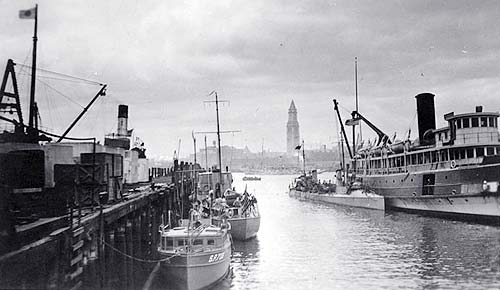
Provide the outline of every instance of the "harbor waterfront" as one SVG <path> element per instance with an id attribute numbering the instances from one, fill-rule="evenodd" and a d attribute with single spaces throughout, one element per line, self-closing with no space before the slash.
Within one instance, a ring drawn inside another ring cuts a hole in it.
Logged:
<path id="1" fill-rule="evenodd" d="M 258 199 L 262 220 L 260 229 L 256 237 L 245 242 L 235 241 L 230 275 L 211 289 L 498 289 L 500 285 L 500 226 L 478 224 L 398 212 L 387 212 L 302 201 L 288 197 L 288 186 L 295 176 L 291 175 L 264 175 L 261 182 L 243 182 L 243 173 L 233 173 L 234 185 L 238 191 L 244 187 Z M 157 266 L 155 253 L 160 235 L 154 231 L 151 238 L 141 229 L 145 217 L 138 215 L 107 229 L 105 233 L 107 246 L 103 248 L 105 259 L 101 260 L 92 252 L 85 262 L 81 289 L 173 289 L 168 277 Z M 33 289 L 37 279 L 54 279 L 51 274 L 58 266 L 54 263 L 58 259 L 47 259 L 47 267 L 34 270 L 30 273 L 33 284 L 25 283 L 27 289 Z M 157 230 L 160 220 L 159 212 L 154 212 L 151 227 Z M 333 172 L 318 175 L 321 180 L 333 179 Z"/>

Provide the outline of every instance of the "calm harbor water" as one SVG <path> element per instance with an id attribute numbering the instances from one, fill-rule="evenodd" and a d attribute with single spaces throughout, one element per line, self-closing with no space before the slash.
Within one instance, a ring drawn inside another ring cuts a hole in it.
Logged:
<path id="1" fill-rule="evenodd" d="M 235 242 L 235 250 L 232 262 L 232 273 L 212 289 L 500 289 L 500 227 L 490 226 L 403 213 L 384 212 L 343 207 L 302 201 L 288 197 L 287 190 L 293 176 L 263 176 L 261 181 L 242 181 L 243 174 L 234 174 L 234 186 L 241 191 L 247 185 L 249 191 L 257 196 L 262 217 L 261 226 L 258 237 L 247 242 Z M 104 278 L 104 288 L 135 289 L 168 289 L 168 279 L 160 276 L 160 271 L 155 271 L 155 265 L 150 263 L 132 262 L 124 257 L 107 260 L 105 267 L 108 274 Z M 127 241 L 125 236 L 122 250 L 127 248 L 139 254 L 150 247 Z M 84 283 L 92 289 L 98 285 L 90 283 Z M 330 176 L 319 176 L 329 180 Z"/>

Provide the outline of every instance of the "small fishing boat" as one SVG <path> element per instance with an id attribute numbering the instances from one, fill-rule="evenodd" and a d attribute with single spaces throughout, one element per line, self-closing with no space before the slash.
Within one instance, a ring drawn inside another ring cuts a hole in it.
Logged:
<path id="1" fill-rule="evenodd" d="M 245 176 L 241 179 L 244 181 L 260 181 L 261 179 L 261 177 L 253 176 Z"/>
<path id="2" fill-rule="evenodd" d="M 229 268 L 231 259 L 232 243 L 231 237 L 229 233 L 229 224 L 223 221 L 219 226 L 205 224 L 195 219 L 183 220 L 183 226 L 171 228 L 167 225 L 161 225 L 159 229 L 160 237 L 160 244 L 158 248 L 159 255 L 163 258 L 162 267 L 163 274 L 167 276 L 167 280 L 177 289 L 205 289 L 217 283 L 226 277 L 229 272 Z"/>
<path id="3" fill-rule="evenodd" d="M 216 202 L 214 206 L 215 212 L 220 214 L 213 216 L 214 224 L 220 224 L 225 217 L 231 225 L 231 235 L 236 240 L 244 241 L 256 236 L 260 226 L 260 215 L 256 198 L 245 189 L 243 195 L 232 190 L 226 190 L 224 197 L 225 203 Z"/>

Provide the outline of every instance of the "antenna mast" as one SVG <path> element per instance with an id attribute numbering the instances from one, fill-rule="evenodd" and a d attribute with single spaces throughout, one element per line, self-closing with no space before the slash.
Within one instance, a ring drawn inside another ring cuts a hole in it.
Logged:
<path id="1" fill-rule="evenodd" d="M 37 33 L 38 11 L 38 6 L 36 3 L 35 10 L 35 22 L 34 29 L 33 44 L 32 61 L 31 84 L 30 96 L 29 119 L 29 130 L 33 130 L 33 133 L 29 132 L 27 133 L 30 135 L 36 132 L 38 128 L 34 128 L 36 115 L 35 100 L 35 90 L 36 68 L 36 62 L 37 40 Z"/>

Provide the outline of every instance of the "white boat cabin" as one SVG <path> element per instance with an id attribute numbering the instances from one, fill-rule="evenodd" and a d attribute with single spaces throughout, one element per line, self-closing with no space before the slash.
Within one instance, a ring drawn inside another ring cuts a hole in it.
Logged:
<path id="1" fill-rule="evenodd" d="M 209 227 L 202 227 L 200 233 L 200 229 L 189 230 L 185 227 L 178 227 L 168 230 L 160 228 L 160 244 L 158 249 L 160 252 L 169 253 L 191 250 L 192 251 L 208 251 L 223 247 L 226 236 L 226 232 L 218 227 L 211 226 Z"/>
<path id="2" fill-rule="evenodd" d="M 451 169 L 458 167 L 476 166 L 482 164 L 500 163 L 500 159 L 492 156 L 500 155 L 500 146 L 498 126 L 499 112 L 482 112 L 482 106 L 477 106 L 475 112 L 456 115 L 452 112 L 444 115 L 444 119 L 448 122 L 448 127 L 431 130 L 425 134 L 432 134 L 434 138 L 434 145 L 414 146 L 415 142 L 405 141 L 383 147 L 360 149 L 356 158 L 356 173 L 362 175 L 376 175 L 444 169 Z"/>

